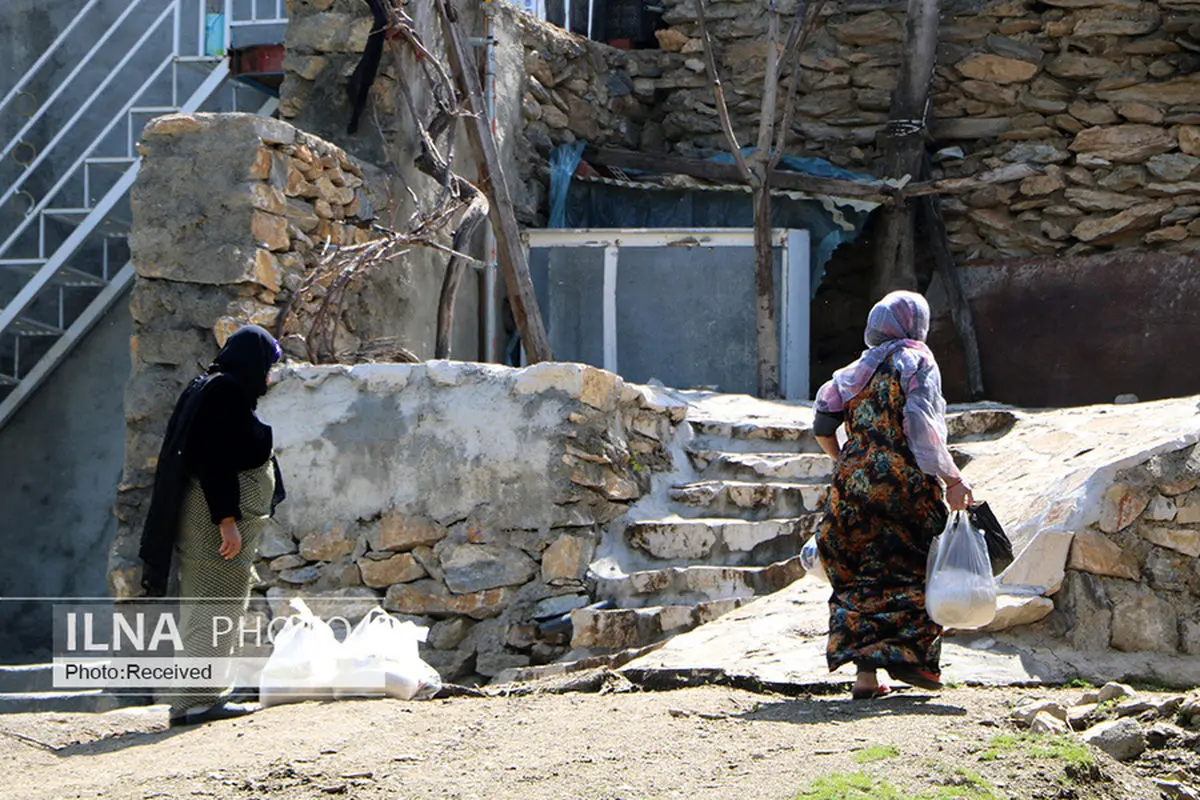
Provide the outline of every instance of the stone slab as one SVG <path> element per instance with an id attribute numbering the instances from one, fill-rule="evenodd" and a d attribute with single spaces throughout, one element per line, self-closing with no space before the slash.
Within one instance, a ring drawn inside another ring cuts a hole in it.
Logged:
<path id="1" fill-rule="evenodd" d="M 831 675 L 825 663 L 829 587 L 802 579 L 778 592 L 758 599 L 715 620 L 671 640 L 658 649 L 627 664 L 625 670 L 644 672 L 713 671 L 766 683 L 815 688 L 847 684 L 853 681 L 853 668 L 848 666 Z M 1100 683 L 1115 677 L 1124 680 L 1153 680 L 1180 688 L 1194 686 L 1198 680 L 1195 658 L 1108 652 L 1086 653 L 1065 648 L 1060 641 L 1015 631 L 994 633 L 970 633 L 946 638 L 943 648 L 943 678 L 948 681 L 989 686 L 1055 685 L 1077 677 Z"/>

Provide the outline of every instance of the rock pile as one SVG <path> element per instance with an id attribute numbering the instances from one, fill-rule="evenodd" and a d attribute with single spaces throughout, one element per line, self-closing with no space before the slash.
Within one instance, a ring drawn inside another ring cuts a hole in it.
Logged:
<path id="1" fill-rule="evenodd" d="M 1200 718 L 1200 693 L 1169 695 L 1142 693 L 1125 684 L 1111 682 L 1099 688 L 1083 692 L 1071 706 L 1048 700 L 1030 702 L 1013 709 L 1009 721 L 1034 734 L 1074 736 L 1118 761 L 1127 762 L 1153 779 L 1166 796 L 1174 798 L 1200 798 Z"/>

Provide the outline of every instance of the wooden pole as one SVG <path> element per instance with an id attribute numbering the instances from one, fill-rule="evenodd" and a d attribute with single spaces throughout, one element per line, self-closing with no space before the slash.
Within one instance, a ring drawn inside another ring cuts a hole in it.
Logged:
<path id="1" fill-rule="evenodd" d="M 906 15 L 906 35 L 897 88 L 893 92 L 889 126 L 884 139 L 884 157 L 886 176 L 897 179 L 919 176 L 923 161 L 928 104 L 938 42 L 939 0 L 909 0 Z M 916 290 L 917 284 L 913 245 L 915 233 L 913 203 L 901 202 L 884 211 L 877 251 L 877 270 L 873 287 L 876 298 L 896 289 Z"/>
<path id="2" fill-rule="evenodd" d="M 772 228 L 771 165 L 779 81 L 778 75 L 780 19 L 776 0 L 769 0 L 766 70 L 757 144 L 752 160 L 753 182 L 753 215 L 755 260 L 757 380 L 758 397 L 775 398 L 779 396 L 780 348 L 776 315 L 776 289 L 774 277 L 774 252 L 771 239 Z"/>
<path id="3" fill-rule="evenodd" d="M 489 215 L 495 234 L 498 258 L 507 289 L 509 301 L 528 361 L 534 363 L 553 359 L 551 349 L 537 302 L 509 192 L 492 132 L 487 122 L 479 79 L 469 45 L 457 21 L 457 14 L 450 0 L 435 0 L 442 23 L 446 48 L 453 74 L 471 113 L 466 125 L 469 142 L 480 166 L 481 177 L 480 186 L 489 198 Z"/>
<path id="4" fill-rule="evenodd" d="M 941 209 L 941 199 L 935 195 L 926 195 L 919 199 L 921 217 L 929 234 L 937 270 L 942 276 L 949 300 L 951 316 L 963 348 L 969 392 L 972 400 L 980 400 L 985 396 L 981 362 L 975 322 L 962 282 L 960 272 L 956 267 Z"/>

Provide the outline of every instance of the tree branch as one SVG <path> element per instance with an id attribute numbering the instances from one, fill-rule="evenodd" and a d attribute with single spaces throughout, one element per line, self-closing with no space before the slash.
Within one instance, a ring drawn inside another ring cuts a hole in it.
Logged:
<path id="1" fill-rule="evenodd" d="M 757 179 L 745 159 L 733 128 L 715 58 L 713 43 L 707 27 L 705 0 L 697 0 L 697 15 L 708 74 L 714 90 L 715 100 L 723 131 L 731 150 L 736 165 L 743 179 L 752 186 L 756 185 Z"/>

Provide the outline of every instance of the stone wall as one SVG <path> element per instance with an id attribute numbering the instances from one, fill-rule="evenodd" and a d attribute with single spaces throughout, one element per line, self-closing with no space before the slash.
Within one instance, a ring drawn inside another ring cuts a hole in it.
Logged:
<path id="1" fill-rule="evenodd" d="M 567 651 L 565 638 L 539 634 L 534 620 L 560 616 L 592 602 L 584 579 L 603 527 L 649 490 L 651 473 L 671 466 L 665 444 L 683 418 L 683 408 L 661 406 L 648 391 L 590 366 L 549 363 L 521 369 L 460 362 L 434 361 L 416 364 L 286 368 L 258 411 L 274 427 L 276 447 L 289 494 L 261 548 L 257 591 L 278 614 L 292 596 L 318 597 L 317 607 L 355 617 L 377 603 L 432 628 L 426 659 L 453 680 L 553 660 Z"/>
<path id="2" fill-rule="evenodd" d="M 1191 252 L 1200 230 L 1200 182 L 1192 180 L 1200 165 L 1200 78 L 1194 76 L 1195 24 L 1200 21 L 1189 3 L 1054 0 L 1037 5 L 1021 0 L 952 3 L 944 8 L 931 114 L 939 174 L 962 177 L 1016 161 L 1042 165 L 1047 173 L 1016 184 L 994 186 L 947 202 L 945 212 L 959 260 L 990 260 L 1046 254 L 1081 255 L 1123 246 Z M 801 59 L 804 67 L 790 151 L 823 157 L 854 170 L 879 171 L 878 137 L 886 122 L 901 56 L 905 5 L 898 2 L 850 2 L 829 4 L 825 17 Z M 640 125 L 640 146 L 694 157 L 727 150 L 704 67 L 693 0 L 665 0 L 667 29 L 658 36 L 666 52 L 640 51 L 629 56 L 636 97 L 654 107 L 650 118 Z M 742 143 L 752 144 L 759 110 L 764 59 L 765 4 L 718 0 L 708 4 L 711 31 L 717 40 L 734 125 Z"/>
<path id="3" fill-rule="evenodd" d="M 1117 480 L 1105 491 L 1099 521 L 1074 534 L 1064 584 L 1056 605 L 1067 624 L 1066 633 L 1072 645 L 1082 649 L 1108 646 L 1126 652 L 1150 651 L 1200 656 L 1200 489 L 1200 449 L 1194 447 L 1162 454 L 1117 475 Z"/>
<path id="4" fill-rule="evenodd" d="M 146 126 L 139 148 L 144 160 L 131 196 L 134 221 L 129 243 L 137 276 L 130 304 L 134 324 L 130 344 L 131 372 L 125 396 L 126 437 L 125 468 L 116 503 L 119 524 L 110 567 L 110 588 L 118 598 L 138 591 L 136 549 L 166 421 L 182 388 L 209 363 L 227 336 L 248 322 L 276 330 L 283 307 L 291 305 L 284 334 L 307 330 L 320 300 L 292 299 L 324 248 L 369 240 L 375 208 L 386 207 L 384 185 L 377 172 L 332 146 L 279 121 L 247 115 L 201 114 L 161 116 Z M 361 343 L 392 334 L 395 321 L 359 299 L 394 279 L 385 272 L 374 272 L 350 293 L 334 339 L 338 350 L 355 352 Z M 304 346 L 289 334 L 281 337 L 287 353 L 303 357 Z"/>
<path id="5" fill-rule="evenodd" d="M 442 191 L 441 185 L 419 171 L 413 163 L 421 149 L 406 101 L 397 87 L 404 80 L 421 114 L 433 104 L 427 82 L 416 77 L 422 67 L 402 40 L 388 43 L 356 134 L 348 133 L 352 110 L 345 84 L 362 57 L 373 21 L 368 4 L 359 0 L 291 0 L 285 42 L 284 79 L 280 92 L 280 116 L 297 127 L 333 144 L 366 163 L 379 167 L 390 179 L 388 208 L 378 210 L 381 222 L 401 231 L 409 227 L 413 216 L 432 211 Z M 360 296 L 360 302 L 395 321 L 400 344 L 421 357 L 433 356 L 437 303 L 448 259 L 443 253 L 415 247 L 391 265 L 392 280 Z M 465 276 L 457 298 L 452 345 L 452 357 L 466 359 L 481 357 L 482 344 L 478 313 L 483 303 L 482 273 L 472 270 Z M 432 2 L 408 5 L 421 37 L 436 54 L 442 52 L 440 32 Z M 460 135 L 454 145 L 454 164 L 471 180 L 477 175 L 464 137 Z M 463 21 L 473 37 L 480 29 L 481 13 L 475 4 L 461 3 Z M 482 230 L 466 252 L 482 257 Z M 501 97 L 513 96 L 501 75 Z M 501 151 L 511 157 L 512 141 L 502 142 Z M 392 56 L 401 53 L 399 66 Z"/>

